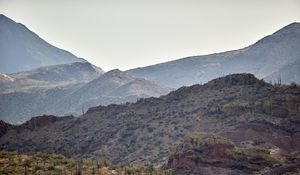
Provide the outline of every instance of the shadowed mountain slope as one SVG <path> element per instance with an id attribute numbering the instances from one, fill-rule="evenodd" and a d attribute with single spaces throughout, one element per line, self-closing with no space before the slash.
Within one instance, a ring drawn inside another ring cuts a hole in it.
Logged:
<path id="1" fill-rule="evenodd" d="M 0 62 L 1 60 L 0 68 L 0 72 L 6 73 L 10 73 L 29 70 L 43 66 L 61 64 L 76 62 L 85 62 L 85 60 L 77 57 L 69 52 L 58 48 L 48 43 L 32 32 L 25 26 L 23 24 L 17 23 L 5 16 L 0 14 Z"/>
<path id="2" fill-rule="evenodd" d="M 134 76 L 153 80 L 167 86 L 177 88 L 183 86 L 191 85 L 199 83 L 204 83 L 215 78 L 226 75 L 236 73 L 251 73 L 259 78 L 263 78 L 269 81 L 277 81 L 281 79 L 282 83 L 289 83 L 294 82 L 299 83 L 299 75 L 300 45 L 300 23 L 293 23 L 268 36 L 267 36 L 250 46 L 242 49 L 209 55 L 189 57 L 177 60 L 136 69 L 129 70 L 128 73 Z"/>

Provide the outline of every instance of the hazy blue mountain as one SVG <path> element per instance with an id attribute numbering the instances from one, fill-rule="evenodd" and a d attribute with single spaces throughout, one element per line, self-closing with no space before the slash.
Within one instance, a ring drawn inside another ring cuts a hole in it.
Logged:
<path id="1" fill-rule="evenodd" d="M 5 16 L 1 14 L 0 15 L 0 72 L 5 73 L 10 73 L 29 70 L 43 66 L 61 64 L 76 62 L 85 62 L 85 60 L 77 57 L 69 52 L 58 48 L 48 43 L 42 39 L 37 35 L 31 31 L 25 26 L 23 24 L 17 23 Z"/>
<path id="2" fill-rule="evenodd" d="M 64 64 L 41 67 L 30 71 L 19 72 L 17 73 L 9 74 L 13 77 L 17 79 L 30 79 L 42 81 L 56 82 L 67 81 L 82 81 L 84 82 L 92 80 L 98 77 L 104 73 L 102 69 L 97 67 L 93 65 L 88 62 L 76 62 L 74 63 Z"/>
<path id="3" fill-rule="evenodd" d="M 267 36 L 250 46 L 242 49 L 209 55 L 189 57 L 177 60 L 136 69 L 129 70 L 128 73 L 134 76 L 152 80 L 170 87 L 177 87 L 190 85 L 198 83 L 204 83 L 210 80 L 224 75 L 236 73 L 253 73 L 259 78 L 263 78 L 269 81 L 277 81 L 281 76 L 282 83 L 288 83 L 295 82 L 300 83 L 299 79 L 300 47 L 300 23 L 293 23 L 268 36 Z"/>
<path id="4" fill-rule="evenodd" d="M 73 114 L 77 115 L 82 113 L 82 111 L 86 111 L 89 107 L 93 107 L 99 105 L 117 104 L 129 102 L 133 102 L 140 98 L 151 97 L 157 97 L 168 93 L 171 89 L 157 84 L 151 81 L 133 77 L 128 74 L 118 70 L 111 71 L 97 77 L 89 82 L 81 81 L 69 81 L 68 77 L 75 78 L 71 76 L 77 74 L 80 75 L 86 75 L 86 72 L 82 73 L 77 70 L 78 64 L 86 64 L 79 67 L 91 67 L 86 65 L 88 63 L 72 63 L 76 65 L 71 67 L 75 70 L 73 75 L 71 71 L 62 71 L 61 68 L 68 68 L 68 66 L 64 65 L 42 68 L 27 72 L 14 74 L 14 82 L 3 84 L 7 86 L 0 91 L 0 119 L 12 123 L 19 123 L 27 120 L 34 116 L 46 114 L 51 115 L 64 115 Z M 44 77 L 41 76 L 42 72 L 47 72 Z M 92 75 L 96 75 L 97 72 L 95 71 Z M 64 77 L 66 81 L 61 81 Z M 60 70 L 61 74 L 56 71 Z M 23 79 L 19 77 L 27 77 Z"/>
<path id="5" fill-rule="evenodd" d="M 75 62 L 75 63 L 47 66 L 41 67 L 33 70 L 15 73 L 9 74 L 0 74 L 0 93 L 13 92 L 17 92 L 26 90 L 30 89 L 33 90 L 37 88 L 48 88 L 65 85 L 81 83 L 85 83 L 97 78 L 105 72 L 101 69 L 93 65 L 88 62 Z"/>

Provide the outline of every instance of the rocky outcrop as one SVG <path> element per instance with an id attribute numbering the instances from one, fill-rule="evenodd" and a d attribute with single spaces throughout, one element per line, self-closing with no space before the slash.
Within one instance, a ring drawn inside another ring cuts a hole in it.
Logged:
<path id="1" fill-rule="evenodd" d="M 267 150 L 251 149 L 240 148 L 236 146 L 230 141 L 226 139 L 219 137 L 215 136 L 199 135 L 201 136 L 194 136 L 187 139 L 180 145 L 170 157 L 168 161 L 168 167 L 174 170 L 174 174 L 183 175 L 197 175 L 231 174 L 252 174 L 261 170 L 265 168 L 270 167 L 279 163 L 279 161 L 271 157 Z"/>
<path id="2" fill-rule="evenodd" d="M 44 116 L 39 116 L 31 118 L 30 120 L 21 125 L 15 127 L 19 129 L 25 129 L 32 130 L 32 131 L 45 126 L 50 125 L 56 122 L 61 121 L 66 121 L 70 120 L 74 118 L 73 116 L 69 116 L 59 117 L 51 115 L 42 115 Z"/>
<path id="3" fill-rule="evenodd" d="M 13 127 L 12 125 L 5 122 L 1 120 L 0 121 L 0 139 L 2 135 L 3 136 L 7 131 Z"/>

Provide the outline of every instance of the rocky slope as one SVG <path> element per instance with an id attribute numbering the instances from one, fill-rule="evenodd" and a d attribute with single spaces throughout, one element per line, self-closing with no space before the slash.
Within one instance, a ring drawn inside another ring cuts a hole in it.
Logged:
<path id="1" fill-rule="evenodd" d="M 280 78 L 282 83 L 289 83 L 294 82 L 299 83 L 299 71 L 300 51 L 299 47 L 300 43 L 300 23 L 293 23 L 262 39 L 250 46 L 242 49 L 209 55 L 189 57 L 177 60 L 136 69 L 129 70 L 128 73 L 134 76 L 149 79 L 168 86 L 177 88 L 183 86 L 191 85 L 200 83 L 204 83 L 215 78 L 226 75 L 236 73 L 251 73 L 259 78 L 263 78 L 268 81 L 278 81 Z"/>
<path id="2" fill-rule="evenodd" d="M 59 115 L 78 115 L 83 113 L 89 108 L 100 104 L 105 105 L 113 103 L 118 103 L 133 102 L 140 98 L 150 97 L 152 96 L 156 97 L 168 93 L 170 89 L 147 80 L 136 78 L 118 70 L 114 70 L 101 75 L 100 71 L 96 70 L 88 63 L 73 63 L 65 65 L 45 67 L 32 71 L 13 74 L 16 80 L 14 82 L 3 84 L 0 96 L 0 119 L 12 123 L 20 123 L 29 119 L 33 116 L 46 114 Z"/>
<path id="3" fill-rule="evenodd" d="M 300 160 L 298 155 L 297 159 L 292 161 L 287 158 L 286 160 L 280 159 L 268 150 L 255 148 L 242 148 L 235 145 L 230 140 L 220 137 L 212 135 L 198 135 L 185 139 L 176 149 L 169 159 L 167 164 L 168 168 L 173 169 L 173 174 L 177 175 L 211 175 L 220 174 L 224 175 L 237 174 L 243 175 L 252 174 L 262 174 L 266 175 L 271 174 L 296 174 L 300 173 Z"/>
<path id="4" fill-rule="evenodd" d="M 0 62 L 1 60 L 0 68 L 0 72 L 5 73 L 10 73 L 29 70 L 43 66 L 61 64 L 76 62 L 85 62 L 85 60 L 77 57 L 69 52 L 58 48 L 48 43 L 42 39 L 37 35 L 31 31 L 25 26 L 23 24 L 17 23 L 5 16 L 0 14 Z"/>
<path id="5" fill-rule="evenodd" d="M 12 129 L 0 138 L 0 148 L 4 150 L 18 150 L 22 152 L 53 152 L 76 157 L 103 157 L 116 163 L 127 162 L 149 162 L 160 164 L 167 161 L 169 153 L 180 144 L 183 138 L 194 133 L 209 133 L 219 135 L 229 139 L 239 147 L 256 147 L 267 149 L 277 149 L 282 154 L 288 154 L 299 150 L 300 140 L 300 90 L 299 86 L 272 85 L 257 79 L 252 74 L 235 74 L 213 80 L 203 85 L 196 85 L 189 87 L 184 87 L 159 98 L 153 98 L 141 99 L 135 103 L 130 103 L 119 105 L 100 106 L 89 109 L 83 116 L 66 121 L 59 121 L 45 127 L 30 130 L 26 129 L 17 131 Z"/>

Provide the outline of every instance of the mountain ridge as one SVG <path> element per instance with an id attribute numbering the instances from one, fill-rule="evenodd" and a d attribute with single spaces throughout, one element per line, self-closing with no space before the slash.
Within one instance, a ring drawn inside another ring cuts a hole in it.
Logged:
<path id="1" fill-rule="evenodd" d="M 60 64 L 76 62 L 86 62 L 86 60 L 77 57 L 71 53 L 65 50 L 56 47 L 50 44 L 41 38 L 36 34 L 28 29 L 25 25 L 16 22 L 2 14 L 1 13 L 0 20 L 0 50 L 1 54 L 0 59 L 2 64 L 0 66 L 0 72 L 5 73 L 12 73 L 16 72 L 29 70 L 43 66 Z"/>
<path id="2" fill-rule="evenodd" d="M 299 55 L 300 33 L 300 23 L 295 22 L 259 40 L 254 44 L 241 49 L 206 55 L 194 56 L 184 58 L 163 63 L 148 66 L 140 68 L 131 69 L 127 71 L 131 75 L 156 81 L 167 86 L 177 88 L 181 86 L 188 86 L 194 84 L 207 82 L 212 79 L 222 76 L 235 73 L 251 73 L 260 78 L 264 78 L 268 81 L 277 81 L 280 77 L 275 78 L 270 75 L 275 73 L 285 66 L 296 64 L 300 59 Z M 281 83 L 290 83 L 292 82 L 299 83 L 298 69 L 293 69 L 294 71 L 289 73 L 290 76 L 283 78 Z"/>
<path id="3" fill-rule="evenodd" d="M 23 122 L 33 116 L 46 114 L 51 115 L 79 115 L 90 107 L 97 105 L 107 105 L 113 103 L 117 104 L 136 101 L 138 99 L 153 96 L 157 97 L 168 93 L 171 89 L 153 82 L 133 77 L 130 75 L 119 70 L 113 70 L 103 74 L 94 70 L 91 64 L 87 63 L 74 63 L 65 65 L 45 67 L 32 71 L 12 74 L 16 80 L 12 82 L 6 83 L 0 86 L 2 89 L 0 92 L 0 119 L 13 123 L 18 123 Z M 45 71 L 46 74 L 40 73 Z M 17 108 L 14 106 L 20 106 Z"/>

